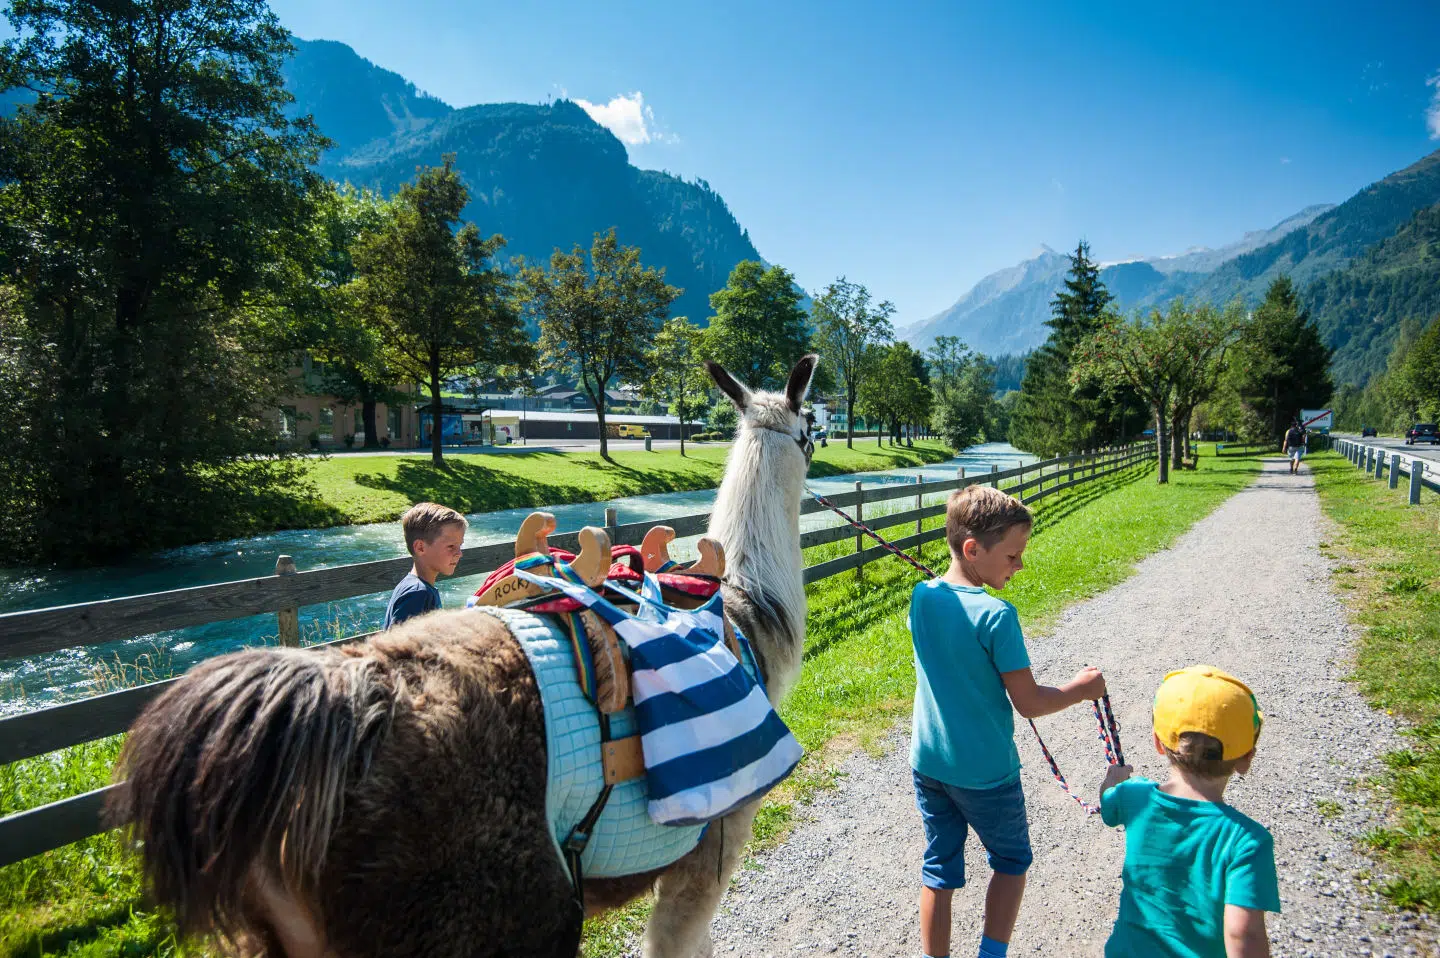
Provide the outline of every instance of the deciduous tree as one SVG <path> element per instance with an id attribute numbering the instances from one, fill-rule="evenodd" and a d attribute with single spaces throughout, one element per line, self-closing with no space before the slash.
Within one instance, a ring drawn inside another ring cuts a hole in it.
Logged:
<path id="1" fill-rule="evenodd" d="M 521 298 L 539 324 L 541 363 L 547 368 L 573 379 L 596 407 L 602 457 L 609 458 L 605 416 L 609 384 L 617 380 L 638 381 L 645 379 L 645 359 L 658 325 L 682 291 L 665 283 L 664 270 L 644 267 L 637 247 L 620 247 L 614 229 L 594 237 L 587 266 L 585 250 L 577 246 L 569 254 L 556 250 L 548 268 L 526 267 L 520 273 Z"/>
<path id="2" fill-rule="evenodd" d="M 702 330 L 684 317 L 675 317 L 665 321 L 654 339 L 654 344 L 646 356 L 650 373 L 642 389 L 642 394 L 668 404 L 672 414 L 681 421 L 680 453 L 685 456 L 685 434 L 688 423 L 695 421 L 709 406 L 708 376 L 701 362 Z"/>
<path id="3" fill-rule="evenodd" d="M 802 297 L 791 273 L 779 266 L 767 267 L 758 261 L 744 260 L 734 267 L 725 287 L 709 296 L 714 313 L 705 332 L 705 357 L 720 364 L 751 388 L 782 389 L 793 365 L 810 349 L 810 336 L 806 315 L 800 304 Z"/>
<path id="4" fill-rule="evenodd" d="M 852 283 L 842 277 L 829 285 L 814 301 L 813 317 L 822 365 L 832 369 L 846 403 L 847 447 L 853 447 L 854 413 L 859 391 L 880 355 L 880 348 L 893 338 L 893 328 L 890 320 L 895 308 L 888 300 L 873 306 L 870 293 L 863 285 Z"/>
<path id="5" fill-rule="evenodd" d="M 110 4 L 57 0 L 16 0 L 7 7 L 12 36 L 0 46 L 0 89 L 27 88 L 36 98 L 0 123 L 0 280 L 12 289 L 0 322 L 0 365 L 30 368 L 16 377 L 25 386 L 5 399 L 30 426 L 7 437 L 8 458 L 29 478 L 6 523 L 0 550 L 9 560 L 95 562 L 118 553 L 240 531 L 293 477 L 285 462 L 255 454 L 274 451 L 273 411 L 283 386 L 293 260 L 302 255 L 316 176 L 309 170 L 324 142 L 308 118 L 289 120 L 281 67 L 292 51 L 288 35 L 261 0 L 147 0 Z M 96 515 L 104 522 L 77 522 L 75 517 Z"/>
<path id="6" fill-rule="evenodd" d="M 355 247 L 355 302 L 379 328 L 387 367 L 406 381 L 422 383 L 430 394 L 432 463 L 442 468 L 442 381 L 452 373 L 482 364 L 494 367 L 520 367 L 529 361 L 532 347 L 511 299 L 509 280 L 492 259 L 505 242 L 501 236 L 482 238 L 476 225 L 460 223 L 469 194 L 454 166 L 454 155 L 445 156 L 442 166 L 422 169 L 413 181 L 402 186 L 382 226 L 361 236 Z"/>

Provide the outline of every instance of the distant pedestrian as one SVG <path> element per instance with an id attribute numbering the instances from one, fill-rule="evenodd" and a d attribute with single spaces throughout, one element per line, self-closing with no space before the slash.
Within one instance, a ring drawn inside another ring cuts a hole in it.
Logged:
<path id="1" fill-rule="evenodd" d="M 411 507 L 401 519 L 407 549 L 414 559 L 411 571 L 399 582 L 393 591 L 387 607 L 383 626 L 385 630 L 407 619 L 442 608 L 441 596 L 434 583 L 439 575 L 452 575 L 462 555 L 462 546 L 468 524 L 463 515 L 453 509 L 435 503 L 423 502 Z"/>
<path id="2" fill-rule="evenodd" d="M 1285 435 L 1282 453 L 1288 455 L 1290 462 L 1290 474 L 1295 475 L 1298 471 L 1299 465 L 1305 454 L 1308 436 L 1305 427 L 1296 419 Z"/>

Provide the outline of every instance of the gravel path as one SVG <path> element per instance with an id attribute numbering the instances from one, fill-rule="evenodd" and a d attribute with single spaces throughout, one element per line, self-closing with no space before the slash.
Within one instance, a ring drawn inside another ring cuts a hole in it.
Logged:
<path id="1" fill-rule="evenodd" d="M 1355 836 L 1378 823 L 1382 802 L 1350 784 L 1380 769 L 1377 756 L 1397 744 L 1394 723 L 1366 707 L 1344 678 L 1355 637 L 1329 584 L 1327 563 L 1318 550 L 1324 524 L 1309 475 L 1290 478 L 1283 463 L 1273 460 L 1252 487 L 1234 496 L 1167 550 L 1144 560 L 1131 579 L 1066 613 L 1051 635 L 1029 640 L 1035 671 L 1041 681 L 1063 681 L 1085 663 L 1098 664 L 1107 675 L 1129 760 L 1140 774 L 1162 779 L 1166 765 L 1148 744 L 1149 699 L 1168 669 L 1203 661 L 1231 670 L 1251 684 L 1268 718 L 1253 772 L 1226 791 L 1232 804 L 1270 828 L 1276 840 L 1283 913 L 1269 921 L 1276 956 L 1434 955 L 1434 926 L 1389 910 L 1372 889 L 1382 881 L 1377 867 L 1351 848 Z M 905 729 L 900 729 L 881 758 L 858 752 L 845 761 L 838 789 L 821 793 L 787 843 L 741 872 L 714 923 L 715 955 L 777 956 L 814 953 L 879 956 L 920 955 L 916 898 L 923 841 L 910 783 Z M 1056 787 L 1029 732 L 1018 728 L 1036 860 L 1011 953 L 1074 956 L 1100 956 L 1117 908 L 1124 836 L 1089 818 Z M 1092 796 L 1105 767 L 1091 714 L 1078 708 L 1043 720 L 1042 731 L 1072 784 Z M 983 884 L 973 884 L 955 896 L 955 956 L 973 954 L 983 908 Z M 969 845 L 972 874 L 987 875 L 978 841 Z"/>

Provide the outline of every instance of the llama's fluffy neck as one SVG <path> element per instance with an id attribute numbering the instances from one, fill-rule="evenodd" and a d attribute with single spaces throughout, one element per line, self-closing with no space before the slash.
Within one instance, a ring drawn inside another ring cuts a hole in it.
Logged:
<path id="1" fill-rule="evenodd" d="M 747 424 L 742 427 L 732 449 L 710 521 L 709 535 L 717 539 L 725 549 L 727 582 L 759 602 L 761 595 L 772 597 L 785 620 L 782 632 L 793 642 L 803 643 L 805 620 L 805 599 L 801 550 L 799 544 L 799 508 L 807 465 L 793 438 L 774 430 Z"/>

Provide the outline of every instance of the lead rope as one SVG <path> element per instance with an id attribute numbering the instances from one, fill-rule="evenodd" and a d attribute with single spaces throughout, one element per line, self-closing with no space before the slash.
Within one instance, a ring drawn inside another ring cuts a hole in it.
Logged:
<path id="1" fill-rule="evenodd" d="M 1124 765 L 1124 757 L 1119 735 L 1119 726 L 1114 717 L 1108 692 L 1099 699 L 1092 700 L 1091 705 L 1099 730 L 1098 736 L 1104 747 L 1109 765 Z M 806 490 L 821 505 L 836 513 L 849 524 L 874 540 L 883 548 L 906 561 L 909 565 L 931 578 L 939 577 L 932 569 L 886 540 L 861 522 L 850 516 L 831 501 L 806 485 Z M 1074 800 L 1090 815 L 1100 813 L 1100 807 L 1088 802 L 1072 791 L 1053 756 L 1043 740 L 1033 720 L 1027 721 L 1059 787 Z"/>

